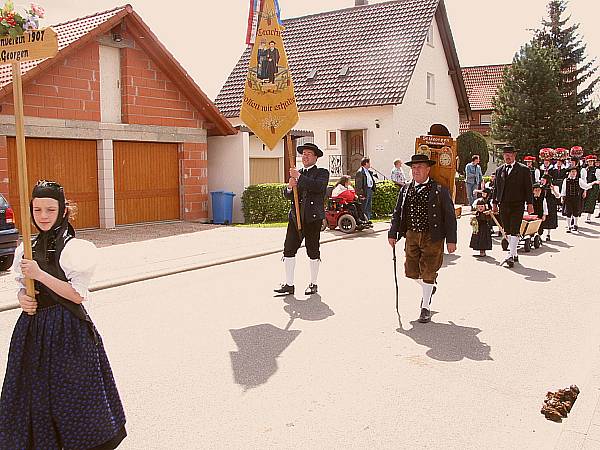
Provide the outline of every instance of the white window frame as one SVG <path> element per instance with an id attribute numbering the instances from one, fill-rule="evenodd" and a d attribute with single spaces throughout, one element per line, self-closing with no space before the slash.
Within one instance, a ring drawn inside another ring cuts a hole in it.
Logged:
<path id="1" fill-rule="evenodd" d="M 479 122 L 480 125 L 490 125 L 492 121 L 492 114 L 490 113 L 486 114 L 480 114 L 479 119 L 480 119 Z M 484 121 L 483 118 L 485 117 L 489 117 L 489 119 L 488 121 Z"/>
<path id="2" fill-rule="evenodd" d="M 434 47 L 434 23 L 436 22 L 432 21 L 427 33 L 426 42 L 429 46 Z"/>
<path id="3" fill-rule="evenodd" d="M 426 99 L 427 103 L 435 104 L 435 75 L 432 73 L 427 72 L 426 77 Z"/>

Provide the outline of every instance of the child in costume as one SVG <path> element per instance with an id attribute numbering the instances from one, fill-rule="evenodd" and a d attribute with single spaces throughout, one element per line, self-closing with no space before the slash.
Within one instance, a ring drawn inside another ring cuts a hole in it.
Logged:
<path id="1" fill-rule="evenodd" d="M 587 214 L 585 223 L 591 223 L 591 219 L 594 212 L 599 195 L 600 189 L 599 185 L 594 185 L 583 194 L 584 199 L 583 206 L 583 212 Z M 580 176 L 586 183 L 590 184 L 600 179 L 600 169 L 596 168 L 595 164 L 597 160 L 596 155 L 589 155 L 585 157 L 586 167 L 583 167 L 580 172 Z"/>
<path id="2" fill-rule="evenodd" d="M 13 268 L 21 287 L 17 295 L 22 311 L 12 336 L 0 402 L 0 449 L 21 450 L 109 450 L 117 448 L 126 435 L 125 416 L 102 340 L 82 304 L 88 298 L 88 288 L 97 260 L 97 249 L 92 243 L 75 238 L 75 232 L 69 222 L 72 207 L 67 204 L 63 189 L 57 182 L 41 181 L 34 187 L 30 204 L 33 222 L 39 232 L 32 245 L 33 260 L 24 259 L 23 243 L 16 250 Z M 36 292 L 35 298 L 27 295 L 23 278 L 33 279 Z"/>
<path id="3" fill-rule="evenodd" d="M 590 184 L 586 183 L 583 179 L 579 177 L 579 168 L 576 166 L 571 166 L 568 177 L 563 182 L 561 190 L 561 201 L 563 205 L 563 214 L 567 219 L 567 233 L 578 230 L 577 219 L 581 216 L 583 203 L 583 193 L 588 190 L 594 185 L 600 184 L 598 180 Z"/>
<path id="4" fill-rule="evenodd" d="M 560 193 L 557 187 L 553 184 L 551 175 L 546 174 L 541 177 L 540 182 L 541 187 L 547 207 L 547 214 L 540 230 L 546 230 L 546 241 L 551 241 L 551 230 L 558 228 L 558 204 L 560 197 Z"/>
<path id="5" fill-rule="evenodd" d="M 475 216 L 471 220 L 471 224 L 473 231 L 469 247 L 475 250 L 479 250 L 479 254 L 475 254 L 474 256 L 486 256 L 486 250 L 492 250 L 491 225 L 490 226 L 492 210 L 486 204 L 485 200 L 481 198 L 475 201 L 474 206 L 476 210 Z"/>

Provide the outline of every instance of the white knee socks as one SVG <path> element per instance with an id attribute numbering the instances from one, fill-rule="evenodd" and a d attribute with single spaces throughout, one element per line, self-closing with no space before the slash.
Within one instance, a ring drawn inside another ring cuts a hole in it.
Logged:
<path id="1" fill-rule="evenodd" d="M 433 291 L 434 285 L 432 284 L 426 283 L 422 281 L 424 280 L 419 279 L 415 280 L 422 288 L 422 299 L 421 308 L 430 309 L 431 299 Z"/>
<path id="2" fill-rule="evenodd" d="M 518 236 L 514 236 L 510 235 L 508 236 L 509 246 L 509 256 L 513 257 L 518 255 L 517 254 L 517 249 L 519 238 Z"/>
<path id="3" fill-rule="evenodd" d="M 286 280 L 286 284 L 290 286 L 294 286 L 294 278 L 295 264 L 296 262 L 295 257 L 283 257 L 284 261 Z"/>
<path id="4" fill-rule="evenodd" d="M 578 224 L 578 217 L 574 216 L 573 217 L 573 226 L 577 226 Z"/>
<path id="5" fill-rule="evenodd" d="M 309 262 L 310 266 L 311 278 L 310 284 L 317 284 L 317 280 L 320 264 L 320 260 L 318 259 L 311 259 Z"/>

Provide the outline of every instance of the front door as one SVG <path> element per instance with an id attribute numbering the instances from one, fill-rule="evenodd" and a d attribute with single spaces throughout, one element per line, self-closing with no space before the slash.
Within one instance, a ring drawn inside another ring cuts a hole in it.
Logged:
<path id="1" fill-rule="evenodd" d="M 363 130 L 353 130 L 351 131 L 347 131 L 346 148 L 346 153 L 344 156 L 345 173 L 351 176 L 353 176 L 360 167 L 362 158 L 365 156 L 364 149 Z"/>

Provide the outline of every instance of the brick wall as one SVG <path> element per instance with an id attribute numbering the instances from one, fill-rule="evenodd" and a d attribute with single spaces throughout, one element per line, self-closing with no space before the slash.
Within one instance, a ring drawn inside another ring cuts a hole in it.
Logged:
<path id="1" fill-rule="evenodd" d="M 97 43 L 91 43 L 72 56 L 65 59 L 54 65 L 46 72 L 23 86 L 24 116 L 100 121 L 99 51 Z M 12 95 L 6 97 L 1 104 L 2 108 L 0 114 L 9 115 L 14 115 L 14 108 Z"/>
<path id="2" fill-rule="evenodd" d="M 179 90 L 141 49 L 135 44 L 135 48 L 126 48 L 122 50 L 121 57 L 122 100 L 123 123 L 134 124 L 171 126 L 201 128 L 203 118 Z"/>
<path id="3" fill-rule="evenodd" d="M 8 201 L 9 195 L 9 175 L 8 156 L 7 137 L 0 135 L 0 192 Z"/>
<path id="4" fill-rule="evenodd" d="M 207 169 L 208 165 L 207 156 L 207 145 L 198 143 L 184 143 L 180 152 L 182 176 L 183 214 L 183 220 L 191 221 L 208 220 L 208 178 Z"/>

